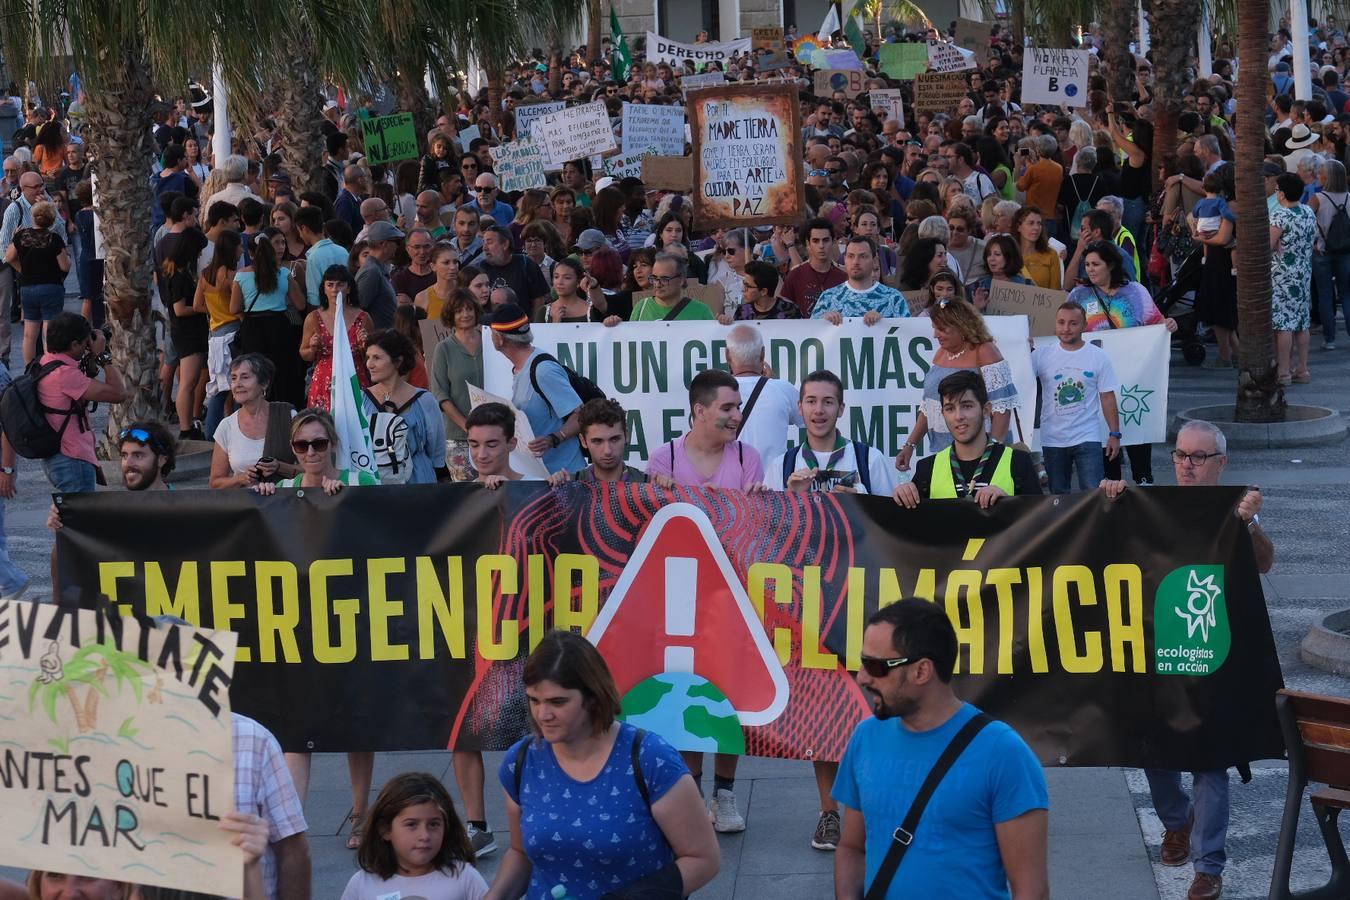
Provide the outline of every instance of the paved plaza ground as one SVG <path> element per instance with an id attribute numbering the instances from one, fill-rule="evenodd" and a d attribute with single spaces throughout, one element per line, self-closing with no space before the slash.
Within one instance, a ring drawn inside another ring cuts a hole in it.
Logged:
<path id="1" fill-rule="evenodd" d="M 1350 466 L 1344 445 L 1315 448 L 1232 451 L 1226 481 L 1259 485 L 1267 501 L 1260 520 L 1278 548 L 1275 570 L 1262 581 L 1287 686 L 1345 697 L 1348 680 L 1307 666 L 1298 659 L 1297 645 L 1311 624 L 1326 613 L 1350 603 L 1350 516 Z M 1184 898 L 1191 870 L 1162 868 L 1157 862 L 1162 828 L 1151 808 L 1142 771 L 1114 769 L 1048 769 L 1051 794 L 1050 859 L 1052 892 L 1056 897 L 1132 900 Z M 815 779 L 806 763 L 747 758 L 740 767 L 736 789 L 749 826 L 744 834 L 719 836 L 723 864 L 718 878 L 697 896 L 711 898 L 832 897 L 832 856 L 808 846 L 816 815 Z M 1234 773 L 1225 898 L 1266 898 L 1287 778 L 1283 762 L 1254 764 L 1254 781 L 1242 786 Z M 351 801 L 343 755 L 317 756 L 308 805 L 316 900 L 336 898 L 355 867 L 353 852 L 344 849 Z M 50 496 L 39 463 L 20 461 L 19 497 L 8 504 L 5 523 L 12 555 L 33 579 L 32 592 L 45 594 L 51 537 L 43 525 Z M 1339 351 L 1313 352 L 1313 383 L 1286 389 L 1291 402 L 1320 404 L 1350 415 L 1350 340 Z M 1169 409 L 1232 402 L 1236 373 L 1189 367 L 1174 353 Z M 1295 889 L 1321 883 L 1330 867 L 1306 804 L 1299 834 Z M 380 753 L 376 762 L 375 787 L 396 772 L 414 770 L 436 772 L 454 792 L 448 752 Z M 487 754 L 489 821 L 503 849 L 509 841 L 501 791 L 492 787 L 500 754 Z M 1155 447 L 1154 460 L 1160 484 L 1173 483 L 1165 448 Z M 500 850 L 479 866 L 489 879 L 501 856 Z M 183 488 L 205 488 L 201 477 L 182 484 Z M 16 338 L 13 359 L 17 370 L 20 355 Z M 0 869 L 0 874 L 18 877 L 18 871 Z"/>

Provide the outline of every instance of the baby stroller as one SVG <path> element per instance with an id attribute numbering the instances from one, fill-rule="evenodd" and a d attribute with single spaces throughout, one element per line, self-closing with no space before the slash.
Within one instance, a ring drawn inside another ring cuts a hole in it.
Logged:
<path id="1" fill-rule="evenodd" d="M 1194 293 L 1199 287 L 1204 249 L 1197 247 L 1176 270 L 1172 280 L 1154 290 L 1154 300 L 1160 311 L 1177 322 L 1177 330 L 1173 336 L 1173 344 L 1180 346 L 1184 359 L 1189 365 L 1196 366 L 1202 364 L 1206 356 L 1206 349 L 1198 333 L 1198 324 L 1194 312 Z M 1189 293 L 1193 298 L 1185 297 Z"/>

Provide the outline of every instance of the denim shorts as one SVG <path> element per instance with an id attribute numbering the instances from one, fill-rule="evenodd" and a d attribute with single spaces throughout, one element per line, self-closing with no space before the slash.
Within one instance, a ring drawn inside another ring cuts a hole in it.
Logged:
<path id="1" fill-rule="evenodd" d="M 85 460 L 78 459 L 60 453 L 42 460 L 44 470 L 55 492 L 60 493 L 94 492 L 96 488 L 96 474 L 94 465 Z M 75 427 L 73 421 L 70 427 Z"/>
<path id="2" fill-rule="evenodd" d="M 39 284 L 20 286 L 20 301 L 24 321 L 45 322 L 54 318 L 64 310 L 65 293 L 64 286 L 60 284 Z"/>

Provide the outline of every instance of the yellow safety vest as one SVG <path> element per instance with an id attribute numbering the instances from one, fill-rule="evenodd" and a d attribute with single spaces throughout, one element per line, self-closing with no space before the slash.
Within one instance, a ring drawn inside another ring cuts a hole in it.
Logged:
<path id="1" fill-rule="evenodd" d="M 1119 248 L 1123 249 L 1125 240 L 1128 239 L 1133 247 L 1133 261 L 1135 269 L 1135 278 L 1142 281 L 1143 275 L 1140 265 L 1140 259 L 1138 251 L 1139 245 L 1137 240 L 1131 232 L 1122 225 L 1119 230 L 1116 236 L 1115 242 Z"/>
<path id="2" fill-rule="evenodd" d="M 954 499 L 958 497 L 950 459 L 953 447 L 948 447 L 934 455 L 932 472 L 929 489 L 929 499 Z M 990 485 L 999 487 L 1008 495 L 1014 495 L 1015 491 L 1011 468 L 1013 449 L 1005 445 L 995 468 Z"/>

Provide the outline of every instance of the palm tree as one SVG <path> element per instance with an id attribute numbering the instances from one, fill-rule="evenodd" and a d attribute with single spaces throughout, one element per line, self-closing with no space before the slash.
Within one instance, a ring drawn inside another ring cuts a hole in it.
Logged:
<path id="1" fill-rule="evenodd" d="M 1177 123 L 1182 107 L 1182 96 L 1191 83 L 1190 60 L 1195 53 L 1202 9 L 1196 0 L 1151 0 L 1148 12 L 1152 47 L 1154 80 L 1152 105 L 1154 120 L 1153 161 L 1158 165 L 1177 150 Z M 1156 182 L 1159 168 L 1156 164 L 1152 175 Z"/>
<path id="2" fill-rule="evenodd" d="M 78 733 L 87 734 L 97 729 L 98 698 L 100 694 L 107 696 L 108 689 L 104 683 L 107 674 L 114 674 L 119 690 L 125 680 L 132 688 L 138 701 L 142 699 L 142 671 L 152 671 L 153 667 L 133 653 L 122 650 L 111 644 L 88 644 L 77 650 L 62 668 L 59 677 L 47 681 L 35 680 L 28 691 L 30 712 L 40 698 L 45 711 L 53 723 L 57 722 L 56 706 L 60 698 L 65 697 L 71 705 Z M 77 688 L 81 686 L 87 687 L 83 702 L 79 697 Z"/>
<path id="3" fill-rule="evenodd" d="M 1135 88 L 1135 69 L 1134 60 L 1129 48 L 1130 39 L 1134 26 L 1136 8 L 1134 0 L 1108 0 L 1103 11 L 1102 29 L 1106 39 L 1103 52 L 1109 94 L 1112 101 L 1128 103 L 1132 98 Z"/>
<path id="4" fill-rule="evenodd" d="M 1236 119 L 1236 159 L 1240 164 L 1234 166 L 1236 195 L 1235 210 L 1239 224 L 1236 250 L 1238 331 L 1240 338 L 1235 420 L 1246 422 L 1284 421 L 1286 404 L 1273 361 L 1269 220 L 1263 181 L 1259 165 L 1264 153 L 1264 122 L 1260 112 L 1266 103 L 1264 69 L 1259 65 L 1245 67 L 1236 87 L 1238 109 L 1243 111 Z M 1259 61 L 1267 52 L 1267 6 L 1265 0 L 1237 0 L 1238 50 L 1240 60 Z"/>

